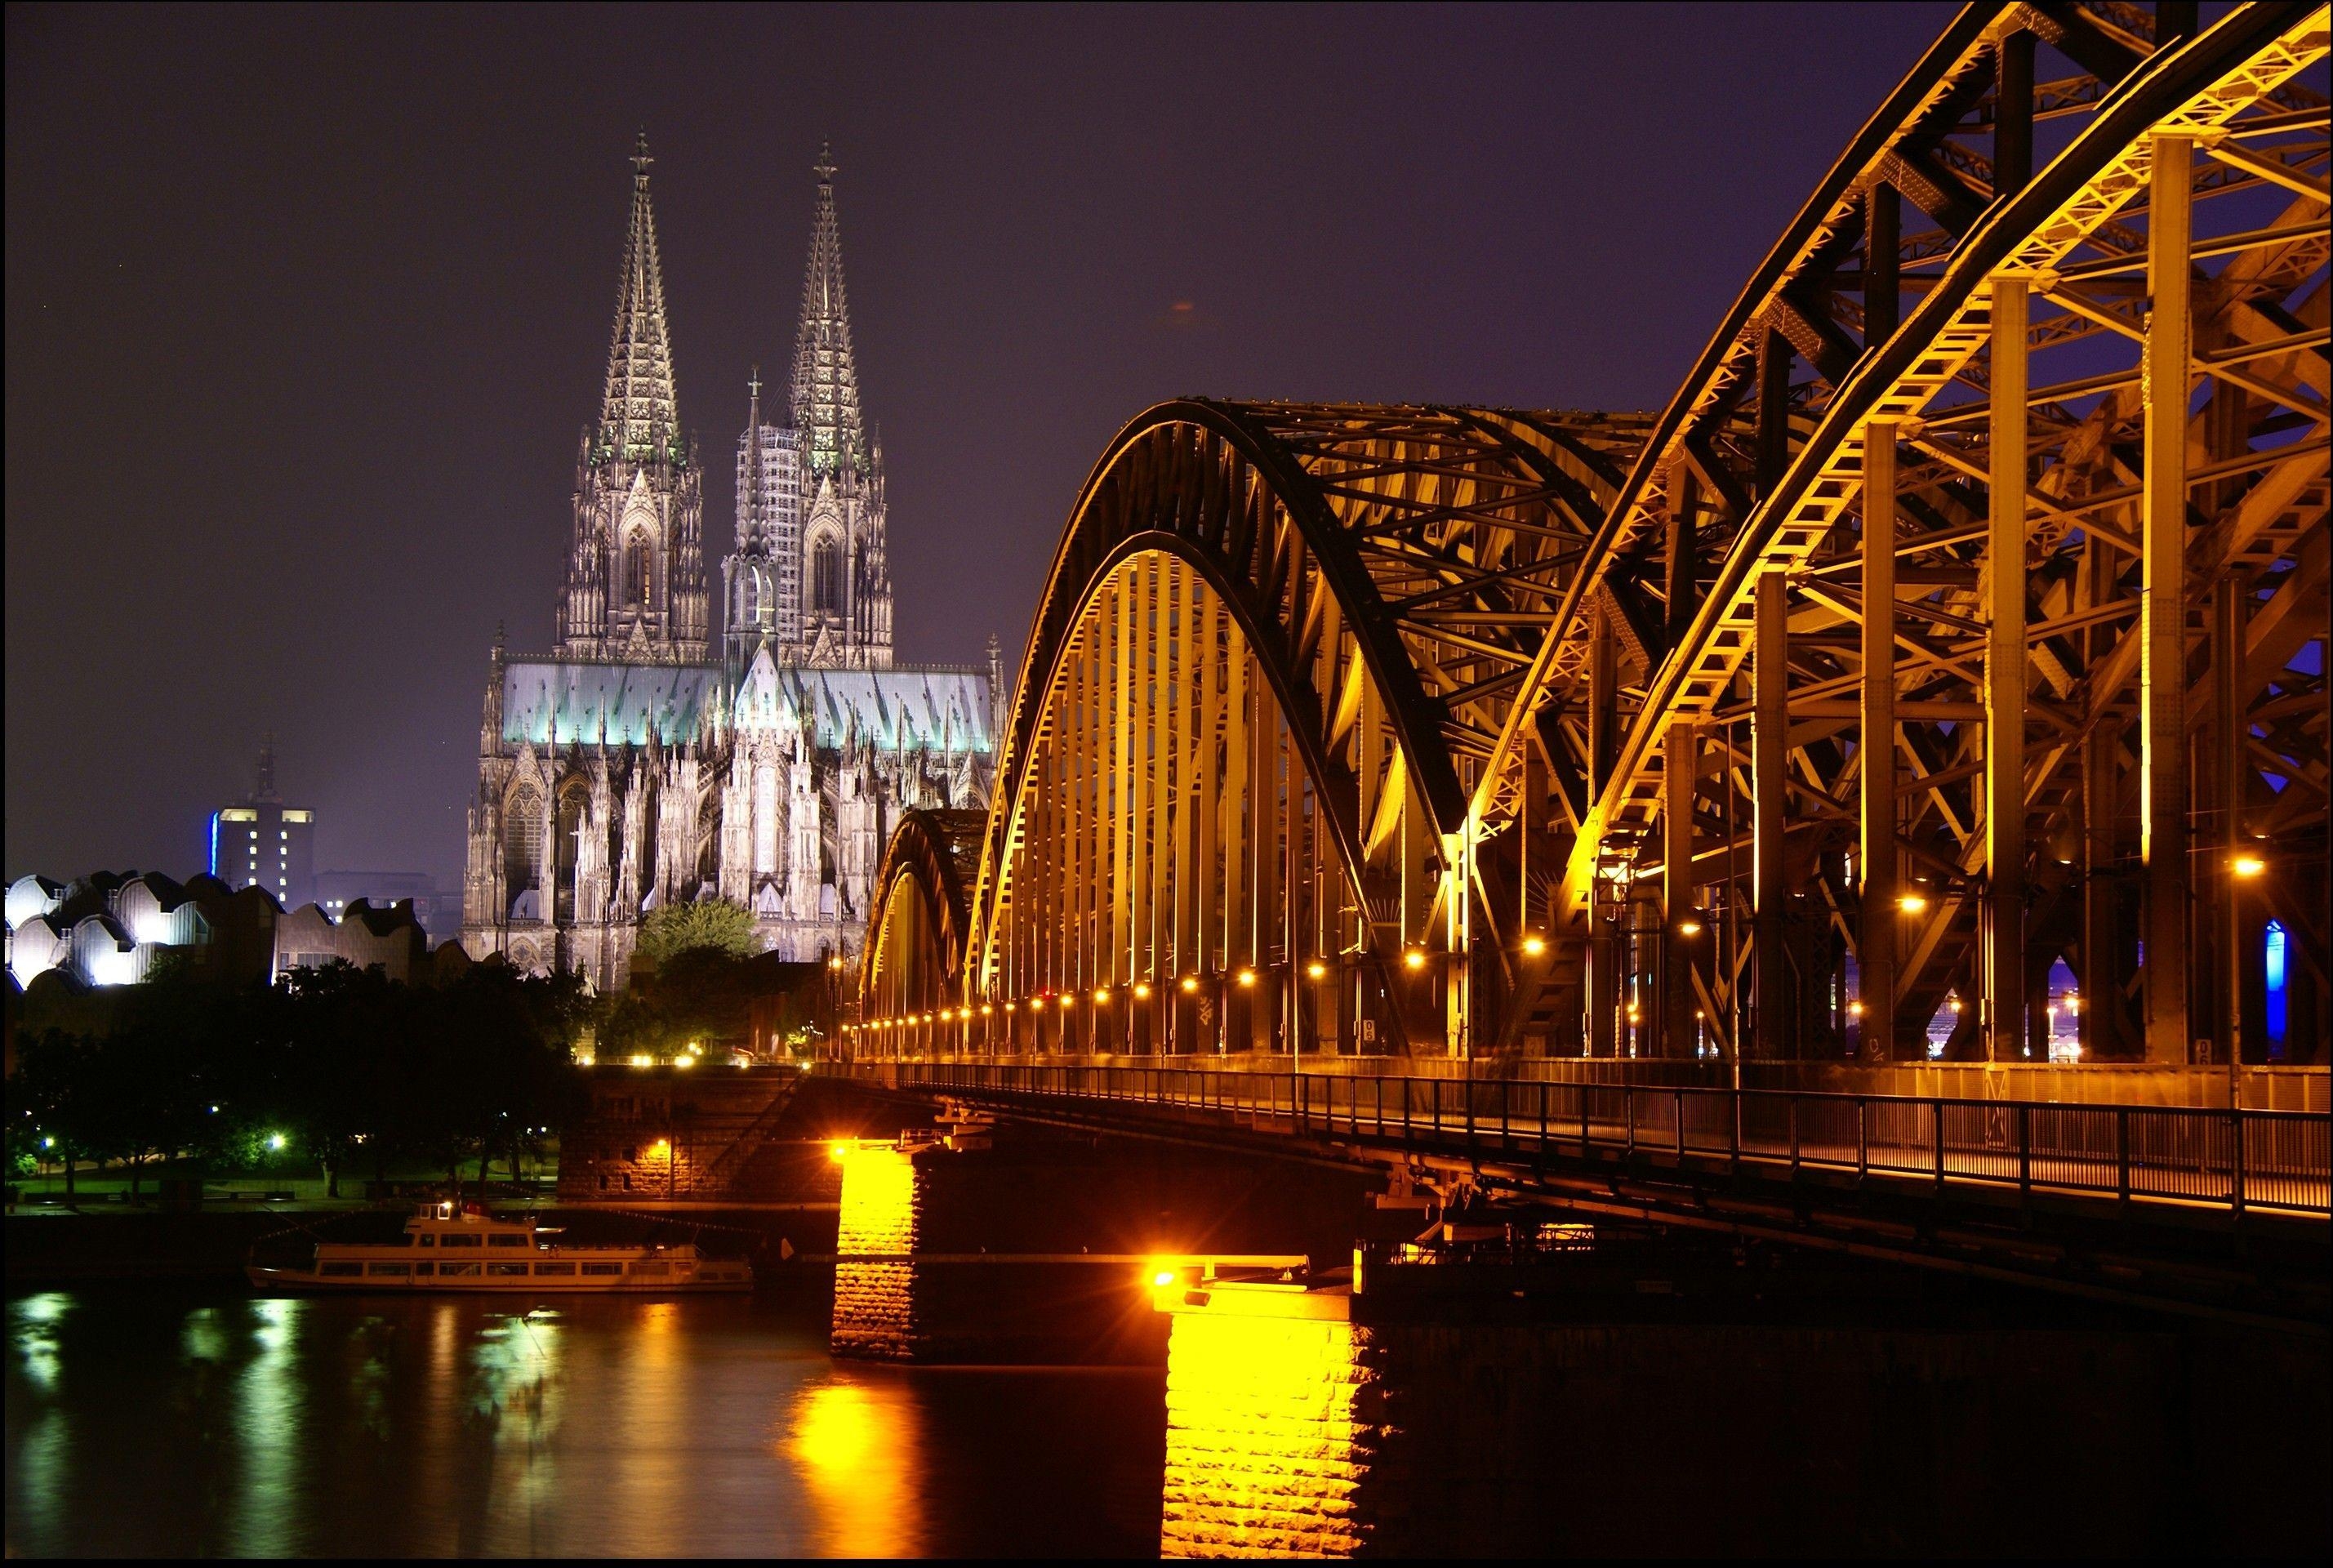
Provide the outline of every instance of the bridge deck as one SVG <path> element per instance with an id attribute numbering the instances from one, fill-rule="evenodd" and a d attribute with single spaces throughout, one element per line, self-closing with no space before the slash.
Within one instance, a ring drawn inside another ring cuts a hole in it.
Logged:
<path id="1" fill-rule="evenodd" d="M 1208 1070 L 1203 1068 L 957 1062 L 875 1063 L 838 1070 L 888 1087 L 1141 1105 L 1302 1134 L 1355 1139 L 1477 1158 L 1649 1156 L 1681 1168 L 1844 1177 L 1900 1188 L 2002 1189 L 2231 1212 L 2258 1211 L 2323 1218 L 2333 1213 L 2333 1119 L 2320 1113 L 1924 1098 L 1793 1091 Z"/>

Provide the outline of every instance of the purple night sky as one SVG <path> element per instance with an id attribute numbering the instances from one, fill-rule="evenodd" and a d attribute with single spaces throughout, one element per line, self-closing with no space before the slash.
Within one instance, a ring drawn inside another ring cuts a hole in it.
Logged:
<path id="1" fill-rule="evenodd" d="M 1804 194 L 1951 14 L 1926 5 L 1403 9 L 240 9 L 11 6 L 6 18 L 6 873 L 201 868 L 206 812 L 243 794 L 262 732 L 276 731 L 286 800 L 320 810 L 318 866 L 423 870 L 457 884 L 486 650 L 500 620 L 517 651 L 549 646 L 579 428 L 596 416 L 619 264 L 633 134 L 647 127 L 684 418 L 706 457 L 706 565 L 726 553 L 748 367 L 787 379 L 820 137 L 831 136 L 863 392 L 887 447 L 899 657 L 972 661 L 992 630 L 1016 652 L 1069 505 L 1109 434 L 1143 406 L 1176 394 L 1656 409 Z"/>

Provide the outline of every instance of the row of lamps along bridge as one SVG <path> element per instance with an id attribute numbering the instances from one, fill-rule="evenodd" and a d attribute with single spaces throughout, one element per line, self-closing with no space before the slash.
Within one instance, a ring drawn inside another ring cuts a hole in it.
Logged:
<path id="1" fill-rule="evenodd" d="M 999 1005 L 984 1004 L 976 1009 L 968 1005 L 843 1025 L 844 1034 L 878 1032 L 937 1023 L 970 1022 L 974 1016 L 992 1017 Z M 1050 1002 L 1068 1010 L 1079 1001 L 1080 993 L 1065 991 L 1028 997 L 1026 1005 L 1034 1016 Z M 2231 868 L 2237 878 L 2251 880 L 2266 871 L 2266 861 L 2254 854 L 2237 856 Z M 1909 890 L 1896 899 L 1898 909 L 1906 916 L 1922 914 L 1930 905 L 1926 895 Z M 1414 946 L 1404 950 L 1403 966 L 1413 974 L 1424 971 L 1432 960 L 1426 949 Z M 1545 954 L 1546 938 L 1530 932 L 1519 943 L 1524 956 L 1535 958 Z M 1677 922 L 1677 935 L 1688 938 L 1700 935 L 1704 925 L 1694 911 Z M 1241 989 L 1253 988 L 1262 977 L 1254 967 L 1243 967 L 1230 976 Z M 1317 983 L 1330 977 L 1330 965 L 1317 957 L 1305 964 L 1306 977 Z M 1139 981 L 1125 987 L 1136 1001 L 1148 1001 L 1155 989 L 1149 982 Z M 1186 995 L 1198 992 L 1204 981 L 1199 975 L 1185 975 L 1176 984 Z M 1090 993 L 1095 1005 L 1107 1005 L 1113 1000 L 1114 989 L 1104 985 Z M 1850 1016 L 1860 1016 L 1865 1009 L 1859 999 L 1848 1005 Z M 1007 1015 L 1016 1011 L 1020 1004 L 1010 998 L 1000 1005 Z M 2069 1012 L 2079 1004 L 2070 993 L 2064 1000 Z M 1961 1010 L 1962 1000 L 1955 995 L 1947 1003 L 1955 1011 Z M 830 958 L 829 968 L 840 970 L 842 959 Z"/>

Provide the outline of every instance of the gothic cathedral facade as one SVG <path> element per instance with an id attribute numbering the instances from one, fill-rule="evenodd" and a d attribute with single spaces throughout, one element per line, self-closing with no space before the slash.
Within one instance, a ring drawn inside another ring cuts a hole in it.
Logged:
<path id="1" fill-rule="evenodd" d="M 881 450 L 862 413 L 844 285 L 830 157 L 821 155 L 787 420 L 765 423 L 757 376 L 738 446 L 735 551 L 722 563 L 723 624 L 716 641 L 703 550 L 702 461 L 681 427 L 644 142 L 634 160 L 630 216 L 600 416 L 578 451 L 571 539 L 551 653 L 514 657 L 496 638 L 479 734 L 479 789 L 469 809 L 462 941 L 474 957 L 500 954 L 523 971 L 574 970 L 604 989 L 624 984 L 641 920 L 661 904 L 725 898 L 751 910 L 763 947 L 800 961 L 858 954 L 883 848 L 899 814 L 914 807 L 984 808 L 993 775 L 1003 676 L 993 638 L 985 669 L 896 664 Z"/>

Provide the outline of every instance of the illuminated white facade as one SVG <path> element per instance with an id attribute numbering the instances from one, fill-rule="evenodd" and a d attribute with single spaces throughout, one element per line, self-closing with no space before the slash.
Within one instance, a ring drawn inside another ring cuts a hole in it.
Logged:
<path id="1" fill-rule="evenodd" d="M 993 766 L 1003 675 L 993 640 L 986 669 L 895 666 L 881 455 L 862 418 L 842 280 L 830 159 L 821 158 L 788 425 L 764 422 L 757 376 L 739 449 L 736 550 L 722 565 L 725 628 L 714 658 L 701 548 L 701 465 L 682 438 L 644 150 L 635 159 L 631 223 L 601 417 L 583 443 L 557 644 L 547 657 L 512 657 L 497 639 L 480 731 L 480 789 L 470 809 L 462 941 L 475 957 L 500 952 L 523 970 L 576 969 L 604 987 L 623 983 L 642 915 L 672 901 L 726 898 L 753 910 L 765 948 L 800 960 L 859 950 L 883 846 L 899 814 L 916 807 L 984 808 Z"/>

